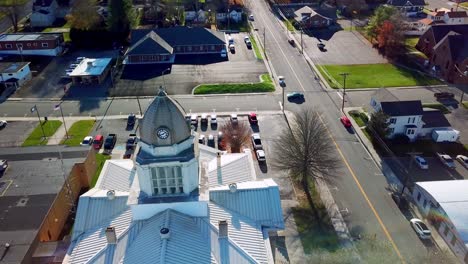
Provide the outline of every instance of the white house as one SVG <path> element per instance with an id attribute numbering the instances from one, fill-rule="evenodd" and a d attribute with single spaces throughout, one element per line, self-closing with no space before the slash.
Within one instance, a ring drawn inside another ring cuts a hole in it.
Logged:
<path id="1" fill-rule="evenodd" d="M 388 138 L 392 138 L 397 135 L 405 135 L 412 141 L 416 140 L 419 137 L 429 137 L 434 129 L 451 129 L 450 124 L 443 114 L 439 110 L 431 109 L 423 109 L 422 105 L 420 100 L 408 101 L 400 101 L 386 89 L 382 88 L 375 92 L 371 98 L 370 104 L 374 112 L 383 111 L 388 116 L 389 130 Z"/>
<path id="2" fill-rule="evenodd" d="M 33 5 L 33 9 L 32 13 L 30 17 L 30 22 L 32 27 L 48 27 L 50 26 L 55 22 L 56 18 L 56 14 L 58 6 L 57 2 L 54 0 L 36 0 Z"/>
<path id="3" fill-rule="evenodd" d="M 417 182 L 413 190 L 412 196 L 421 214 L 432 222 L 440 235 L 451 249 L 459 258 L 463 263 L 468 263 L 468 180 L 449 180 L 447 181 L 439 181 Z"/>
<path id="4" fill-rule="evenodd" d="M 200 9 L 201 10 L 195 11 L 185 11 L 185 20 L 188 21 L 196 23 L 205 23 L 207 19 L 206 12 Z"/>
<path id="5" fill-rule="evenodd" d="M 468 16 L 466 11 L 452 11 L 444 13 L 444 16 L 443 20 L 446 24 L 453 25 L 468 24 Z"/>
<path id="6" fill-rule="evenodd" d="M 30 62 L 4 62 L 0 64 L 0 68 L 1 82 L 7 85 L 12 85 L 16 87 L 20 87 L 27 81 L 31 80 L 32 76 L 29 66 Z"/>
<path id="7" fill-rule="evenodd" d="M 233 9 L 229 9 L 222 11 L 220 11 L 216 13 L 216 20 L 220 22 L 226 22 L 228 18 L 232 21 L 236 23 L 238 23 L 242 21 L 242 17 L 243 13 L 242 8 L 231 8 Z"/>
<path id="8" fill-rule="evenodd" d="M 196 133 L 191 131 L 185 120 L 185 112 L 161 90 L 146 111 L 139 125 L 139 140 L 135 160 L 112 160 L 106 161 L 95 187 L 80 196 L 70 246 L 63 263 L 209 263 L 275 263 L 268 232 L 285 228 L 278 185 L 271 179 L 257 180 L 251 151 L 233 154 L 221 153 L 216 149 L 198 144 Z"/>

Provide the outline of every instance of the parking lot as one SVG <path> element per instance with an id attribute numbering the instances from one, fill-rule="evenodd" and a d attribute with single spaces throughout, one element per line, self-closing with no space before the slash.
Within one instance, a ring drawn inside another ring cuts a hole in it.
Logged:
<path id="1" fill-rule="evenodd" d="M 342 30 L 342 28 L 349 28 L 351 25 L 349 21 L 342 20 L 337 22 L 339 26 L 328 29 L 314 30 L 307 30 L 303 36 L 304 48 L 311 59 L 316 63 L 322 65 L 337 64 L 335 65 L 358 64 L 368 64 L 387 63 L 388 61 L 373 48 L 360 34 L 360 33 L 347 30 Z M 316 47 L 320 42 L 325 44 L 325 49 L 322 51 Z M 300 38 L 300 36 L 296 36 L 296 40 Z"/>
<path id="2" fill-rule="evenodd" d="M 217 55 L 186 55 L 186 57 L 176 56 L 176 63 L 172 65 L 135 65 L 124 67 L 121 75 L 117 82 L 115 87 L 109 90 L 110 96 L 149 95 L 154 95 L 160 85 L 166 85 L 168 94 L 191 94 L 194 87 L 199 84 L 218 83 L 228 83 L 259 82 L 259 76 L 267 71 L 263 62 L 256 59 L 253 50 L 246 47 L 243 39 L 248 34 L 242 33 L 231 35 L 235 43 L 235 53 L 228 52 L 228 60 Z M 171 71 L 166 71 L 169 67 Z"/>
<path id="3" fill-rule="evenodd" d="M 34 129 L 38 125 L 38 121 L 9 121 L 7 125 L 2 129 L 0 131 L 1 135 L 0 140 L 0 147 L 8 147 L 21 146 L 24 141 Z"/>
<path id="4" fill-rule="evenodd" d="M 61 56 L 53 57 L 25 57 L 25 61 L 31 61 L 30 67 L 33 74 L 32 80 L 27 83 L 16 91 L 11 97 L 28 98 L 62 98 L 65 94 L 64 85 L 72 81 L 68 78 L 62 78 L 66 76 L 65 70 L 69 68 L 72 63 L 75 63 L 77 57 L 99 58 L 108 57 L 116 57 L 117 51 L 112 50 L 106 51 L 101 50 L 99 51 L 87 51 L 77 50 Z M 92 86 L 82 86 L 78 91 L 77 87 L 72 87 L 72 91 L 75 91 L 74 97 L 85 96 L 104 96 L 110 83 L 105 83 L 107 84 L 90 87 Z"/>
<path id="5" fill-rule="evenodd" d="M 249 124 L 247 116 L 238 116 L 238 121 L 249 125 L 252 133 L 259 133 L 262 143 L 262 148 L 265 152 L 266 162 L 261 164 L 254 160 L 254 164 L 257 176 L 257 179 L 273 178 L 280 188 L 281 199 L 293 199 L 294 192 L 289 178 L 288 177 L 287 173 L 273 169 L 270 162 L 271 157 L 274 155 L 273 144 L 274 140 L 278 137 L 284 127 L 288 127 L 282 115 L 264 115 L 260 114 L 257 115 L 258 125 L 251 125 Z M 229 121 L 229 117 L 218 117 L 218 127 L 212 127 L 208 124 L 207 126 L 200 124 L 200 115 L 199 118 L 199 124 L 196 131 L 207 138 L 210 134 L 214 136 L 216 145 L 217 148 L 217 137 L 219 130 L 223 124 Z M 252 142 L 248 141 L 247 146 L 252 149 L 252 155 L 256 160 L 256 156 L 253 150 Z"/>

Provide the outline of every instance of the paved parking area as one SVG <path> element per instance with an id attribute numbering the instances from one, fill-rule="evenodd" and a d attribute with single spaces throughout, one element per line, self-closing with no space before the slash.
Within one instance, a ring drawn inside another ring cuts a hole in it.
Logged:
<path id="1" fill-rule="evenodd" d="M 205 83 L 226 83 L 259 82 L 259 76 L 267 71 L 263 62 L 256 59 L 253 50 L 247 48 L 243 40 L 246 35 L 245 33 L 231 34 L 235 42 L 236 53 L 232 53 L 228 52 L 229 61 L 217 55 L 209 56 L 203 56 L 203 59 L 191 56 L 191 59 L 178 57 L 174 65 L 135 65 L 124 67 L 122 74 L 116 83 L 116 87 L 109 90 L 110 96 L 147 95 L 153 95 L 157 93 L 159 85 L 166 85 L 168 94 L 191 94 L 194 86 Z M 171 71 L 165 71 L 170 67 Z M 164 71 L 165 75 L 161 75 Z"/>
<path id="2" fill-rule="evenodd" d="M 69 68 L 69 65 L 75 61 L 77 57 L 83 56 L 92 58 L 113 57 L 117 57 L 117 51 L 111 50 L 106 51 L 104 50 L 97 51 L 77 50 L 68 53 L 62 56 L 54 57 L 37 57 L 25 58 L 25 60 L 31 59 L 31 71 L 35 72 L 31 81 L 16 91 L 17 92 L 10 97 L 29 98 L 60 98 L 65 95 L 64 86 L 72 80 L 62 77 L 66 76 L 65 70 Z M 78 96 L 104 96 L 109 84 L 108 83 L 104 85 L 93 87 L 89 91 L 88 93 L 74 93 Z M 81 89 L 90 87 L 80 87 Z M 74 87 L 71 89 L 77 91 Z"/>
<path id="3" fill-rule="evenodd" d="M 128 138 L 129 134 L 136 133 L 139 124 L 138 117 L 135 126 L 131 129 L 127 129 L 126 125 L 128 120 L 126 119 L 105 119 L 101 121 L 99 120 L 94 128 L 92 129 L 91 134 L 93 136 L 100 134 L 104 136 L 104 138 L 109 134 L 116 134 L 117 138 L 117 141 L 113 151 L 111 152 L 114 154 L 118 154 L 120 155 L 125 153 L 126 142 Z"/>
<path id="4" fill-rule="evenodd" d="M 24 141 L 34 129 L 38 125 L 38 121 L 9 121 L 6 127 L 0 130 L 0 147 L 6 147 L 21 146 Z"/>
<path id="5" fill-rule="evenodd" d="M 388 61 L 375 50 L 371 47 L 370 43 L 356 32 L 341 30 L 344 28 L 350 27 L 350 21 L 338 21 L 338 26 L 335 30 L 333 26 L 329 29 L 317 30 L 311 30 L 307 31 L 303 34 L 304 50 L 315 63 L 320 65 L 337 64 L 368 64 L 387 63 Z M 326 47 L 323 52 L 316 47 L 319 42 L 325 43 Z M 297 35 L 295 39 L 299 40 L 301 36 Z"/>

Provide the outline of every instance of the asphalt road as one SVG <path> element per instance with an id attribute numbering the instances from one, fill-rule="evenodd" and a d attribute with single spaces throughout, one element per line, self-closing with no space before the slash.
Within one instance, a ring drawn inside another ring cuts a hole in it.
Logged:
<path id="1" fill-rule="evenodd" d="M 420 263 L 428 251 L 417 237 L 405 218 L 396 206 L 386 190 L 388 186 L 386 179 L 378 168 L 371 160 L 367 152 L 357 140 L 355 136 L 344 129 L 338 120 L 341 115 L 338 105 L 340 99 L 336 93 L 328 93 L 323 91 L 319 84 L 315 81 L 314 76 L 308 65 L 296 49 L 292 48 L 287 41 L 285 29 L 281 26 L 279 21 L 272 15 L 263 1 L 251 1 L 250 6 L 255 16 L 255 27 L 259 29 L 265 28 L 267 54 L 270 61 L 274 66 L 276 74 L 285 76 L 287 85 L 286 91 L 303 91 L 305 95 L 305 101 L 304 105 L 286 104 L 286 109 L 296 111 L 305 106 L 311 106 L 321 111 L 328 129 L 332 132 L 337 148 L 336 157 L 343 156 L 342 168 L 334 173 L 336 177 L 330 180 L 331 187 L 335 187 L 334 195 L 340 209 L 347 209 L 346 220 L 351 231 L 354 235 L 361 234 L 374 235 L 380 240 L 394 240 L 393 252 L 400 253 L 403 259 L 409 263 Z"/>

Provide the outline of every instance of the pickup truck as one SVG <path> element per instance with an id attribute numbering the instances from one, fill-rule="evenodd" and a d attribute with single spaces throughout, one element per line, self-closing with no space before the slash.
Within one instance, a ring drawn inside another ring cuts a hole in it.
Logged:
<path id="1" fill-rule="evenodd" d="M 453 159 L 448 155 L 446 154 L 436 153 L 436 154 L 439 159 L 445 166 L 449 168 L 454 169 L 456 166 Z"/>
<path id="2" fill-rule="evenodd" d="M 117 139 L 117 138 L 116 134 L 110 134 L 105 138 L 104 145 L 104 151 L 108 153 L 112 151 L 112 150 L 115 146 Z"/>

